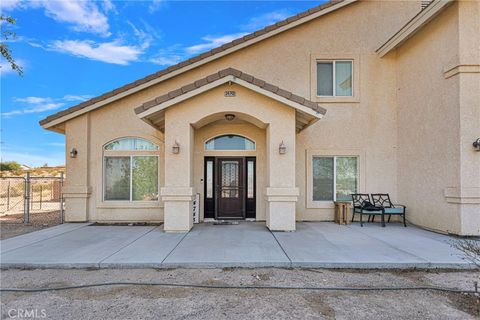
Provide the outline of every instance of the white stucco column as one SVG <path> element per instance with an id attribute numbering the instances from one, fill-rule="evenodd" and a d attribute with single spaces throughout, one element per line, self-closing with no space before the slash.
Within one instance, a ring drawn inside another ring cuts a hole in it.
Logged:
<path id="1" fill-rule="evenodd" d="M 161 190 L 161 195 L 164 205 L 164 230 L 170 232 L 187 232 L 193 227 L 193 207 L 192 203 L 194 195 L 192 180 L 193 174 L 193 129 L 188 122 L 180 117 L 169 117 L 169 109 L 165 114 L 165 185 Z M 179 146 L 179 153 L 174 153 L 172 149 L 176 142 Z"/>
<path id="2" fill-rule="evenodd" d="M 299 194 L 299 190 L 295 184 L 295 140 L 296 136 L 295 125 L 295 110 L 291 109 L 286 109 L 281 113 L 284 113 L 281 121 L 277 121 L 270 123 L 267 129 L 267 163 L 268 187 L 266 188 L 265 197 L 267 202 L 266 221 L 267 226 L 270 230 L 283 231 L 294 231 L 296 227 L 296 204 Z M 279 148 L 282 141 L 286 148 L 286 152 L 280 155 Z"/>

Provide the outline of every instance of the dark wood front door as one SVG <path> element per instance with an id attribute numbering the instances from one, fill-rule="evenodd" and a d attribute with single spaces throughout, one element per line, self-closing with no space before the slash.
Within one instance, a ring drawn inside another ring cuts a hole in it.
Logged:
<path id="1" fill-rule="evenodd" d="M 205 157 L 204 166 L 204 218 L 211 219 L 242 219 L 247 218 L 252 219 L 256 219 L 256 157 Z"/>
<path id="2" fill-rule="evenodd" d="M 244 158 L 217 158 L 216 165 L 217 171 L 216 178 L 216 196 L 217 200 L 216 213 L 216 219 L 241 219 L 245 218 L 245 189 L 244 166 Z"/>

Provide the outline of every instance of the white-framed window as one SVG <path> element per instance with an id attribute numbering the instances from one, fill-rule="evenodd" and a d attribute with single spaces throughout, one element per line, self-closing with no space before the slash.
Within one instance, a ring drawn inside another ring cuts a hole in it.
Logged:
<path id="1" fill-rule="evenodd" d="M 255 150 L 256 146 L 255 142 L 243 136 L 232 134 L 228 134 L 226 135 L 221 135 L 210 139 L 205 142 L 205 150 L 212 150 L 233 151 L 251 151 Z"/>
<path id="2" fill-rule="evenodd" d="M 357 193 L 359 176 L 359 161 L 357 156 L 313 156 L 312 161 L 312 201 L 318 202 L 345 201 L 351 200 L 350 194 Z"/>
<path id="3" fill-rule="evenodd" d="M 121 138 L 109 143 L 104 147 L 103 166 L 103 186 L 104 184 L 103 197 L 104 201 L 158 201 L 159 189 L 159 168 L 158 145 L 140 138 Z"/>
<path id="4" fill-rule="evenodd" d="M 159 150 L 159 146 L 151 142 L 141 138 L 129 137 L 117 139 L 105 145 L 104 150 L 119 151 L 141 151 L 145 150 L 148 151 Z"/>
<path id="5" fill-rule="evenodd" d="M 317 60 L 316 67 L 316 72 L 317 96 L 322 97 L 353 97 L 353 60 Z"/>

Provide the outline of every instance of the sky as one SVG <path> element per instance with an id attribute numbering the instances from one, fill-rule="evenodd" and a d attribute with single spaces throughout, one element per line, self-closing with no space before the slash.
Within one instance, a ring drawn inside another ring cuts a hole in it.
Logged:
<path id="1" fill-rule="evenodd" d="M 24 70 L 23 78 L 15 73 L 3 58 L 0 62 L 1 144 L 1 160 L 18 162 L 29 166 L 62 165 L 65 160 L 65 140 L 64 135 L 45 130 L 37 122 L 49 115 L 168 67 L 190 57 L 231 41 L 246 34 L 318 5 L 321 1 L 169 1 L 165 0 L 135 1 L 47 0 L 43 1 L 1 0 L 0 7 L 2 14 L 16 18 L 17 24 L 9 29 L 17 33 L 17 38 L 8 42 L 14 57 Z"/>

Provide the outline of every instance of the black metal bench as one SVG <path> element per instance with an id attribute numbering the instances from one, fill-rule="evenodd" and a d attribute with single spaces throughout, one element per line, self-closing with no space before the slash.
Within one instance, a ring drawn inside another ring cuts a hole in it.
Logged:
<path id="1" fill-rule="evenodd" d="M 356 213 L 360 213 L 360 223 L 363 228 L 363 215 L 369 215 L 368 222 L 370 219 L 371 216 L 373 222 L 375 215 L 380 215 L 381 219 L 382 227 L 385 227 L 385 221 L 384 217 L 385 213 L 385 209 L 381 206 L 376 206 L 371 202 L 369 194 L 361 194 L 359 193 L 355 194 L 351 194 L 353 203 L 352 222 L 353 222 Z"/>
<path id="2" fill-rule="evenodd" d="M 390 222 L 390 219 L 392 215 L 399 215 L 403 217 L 403 223 L 406 228 L 406 206 L 401 204 L 393 204 L 390 199 L 389 194 L 383 194 L 379 193 L 377 194 L 371 194 L 374 206 L 383 207 L 384 209 L 384 213 L 388 215 L 388 222 Z"/>

